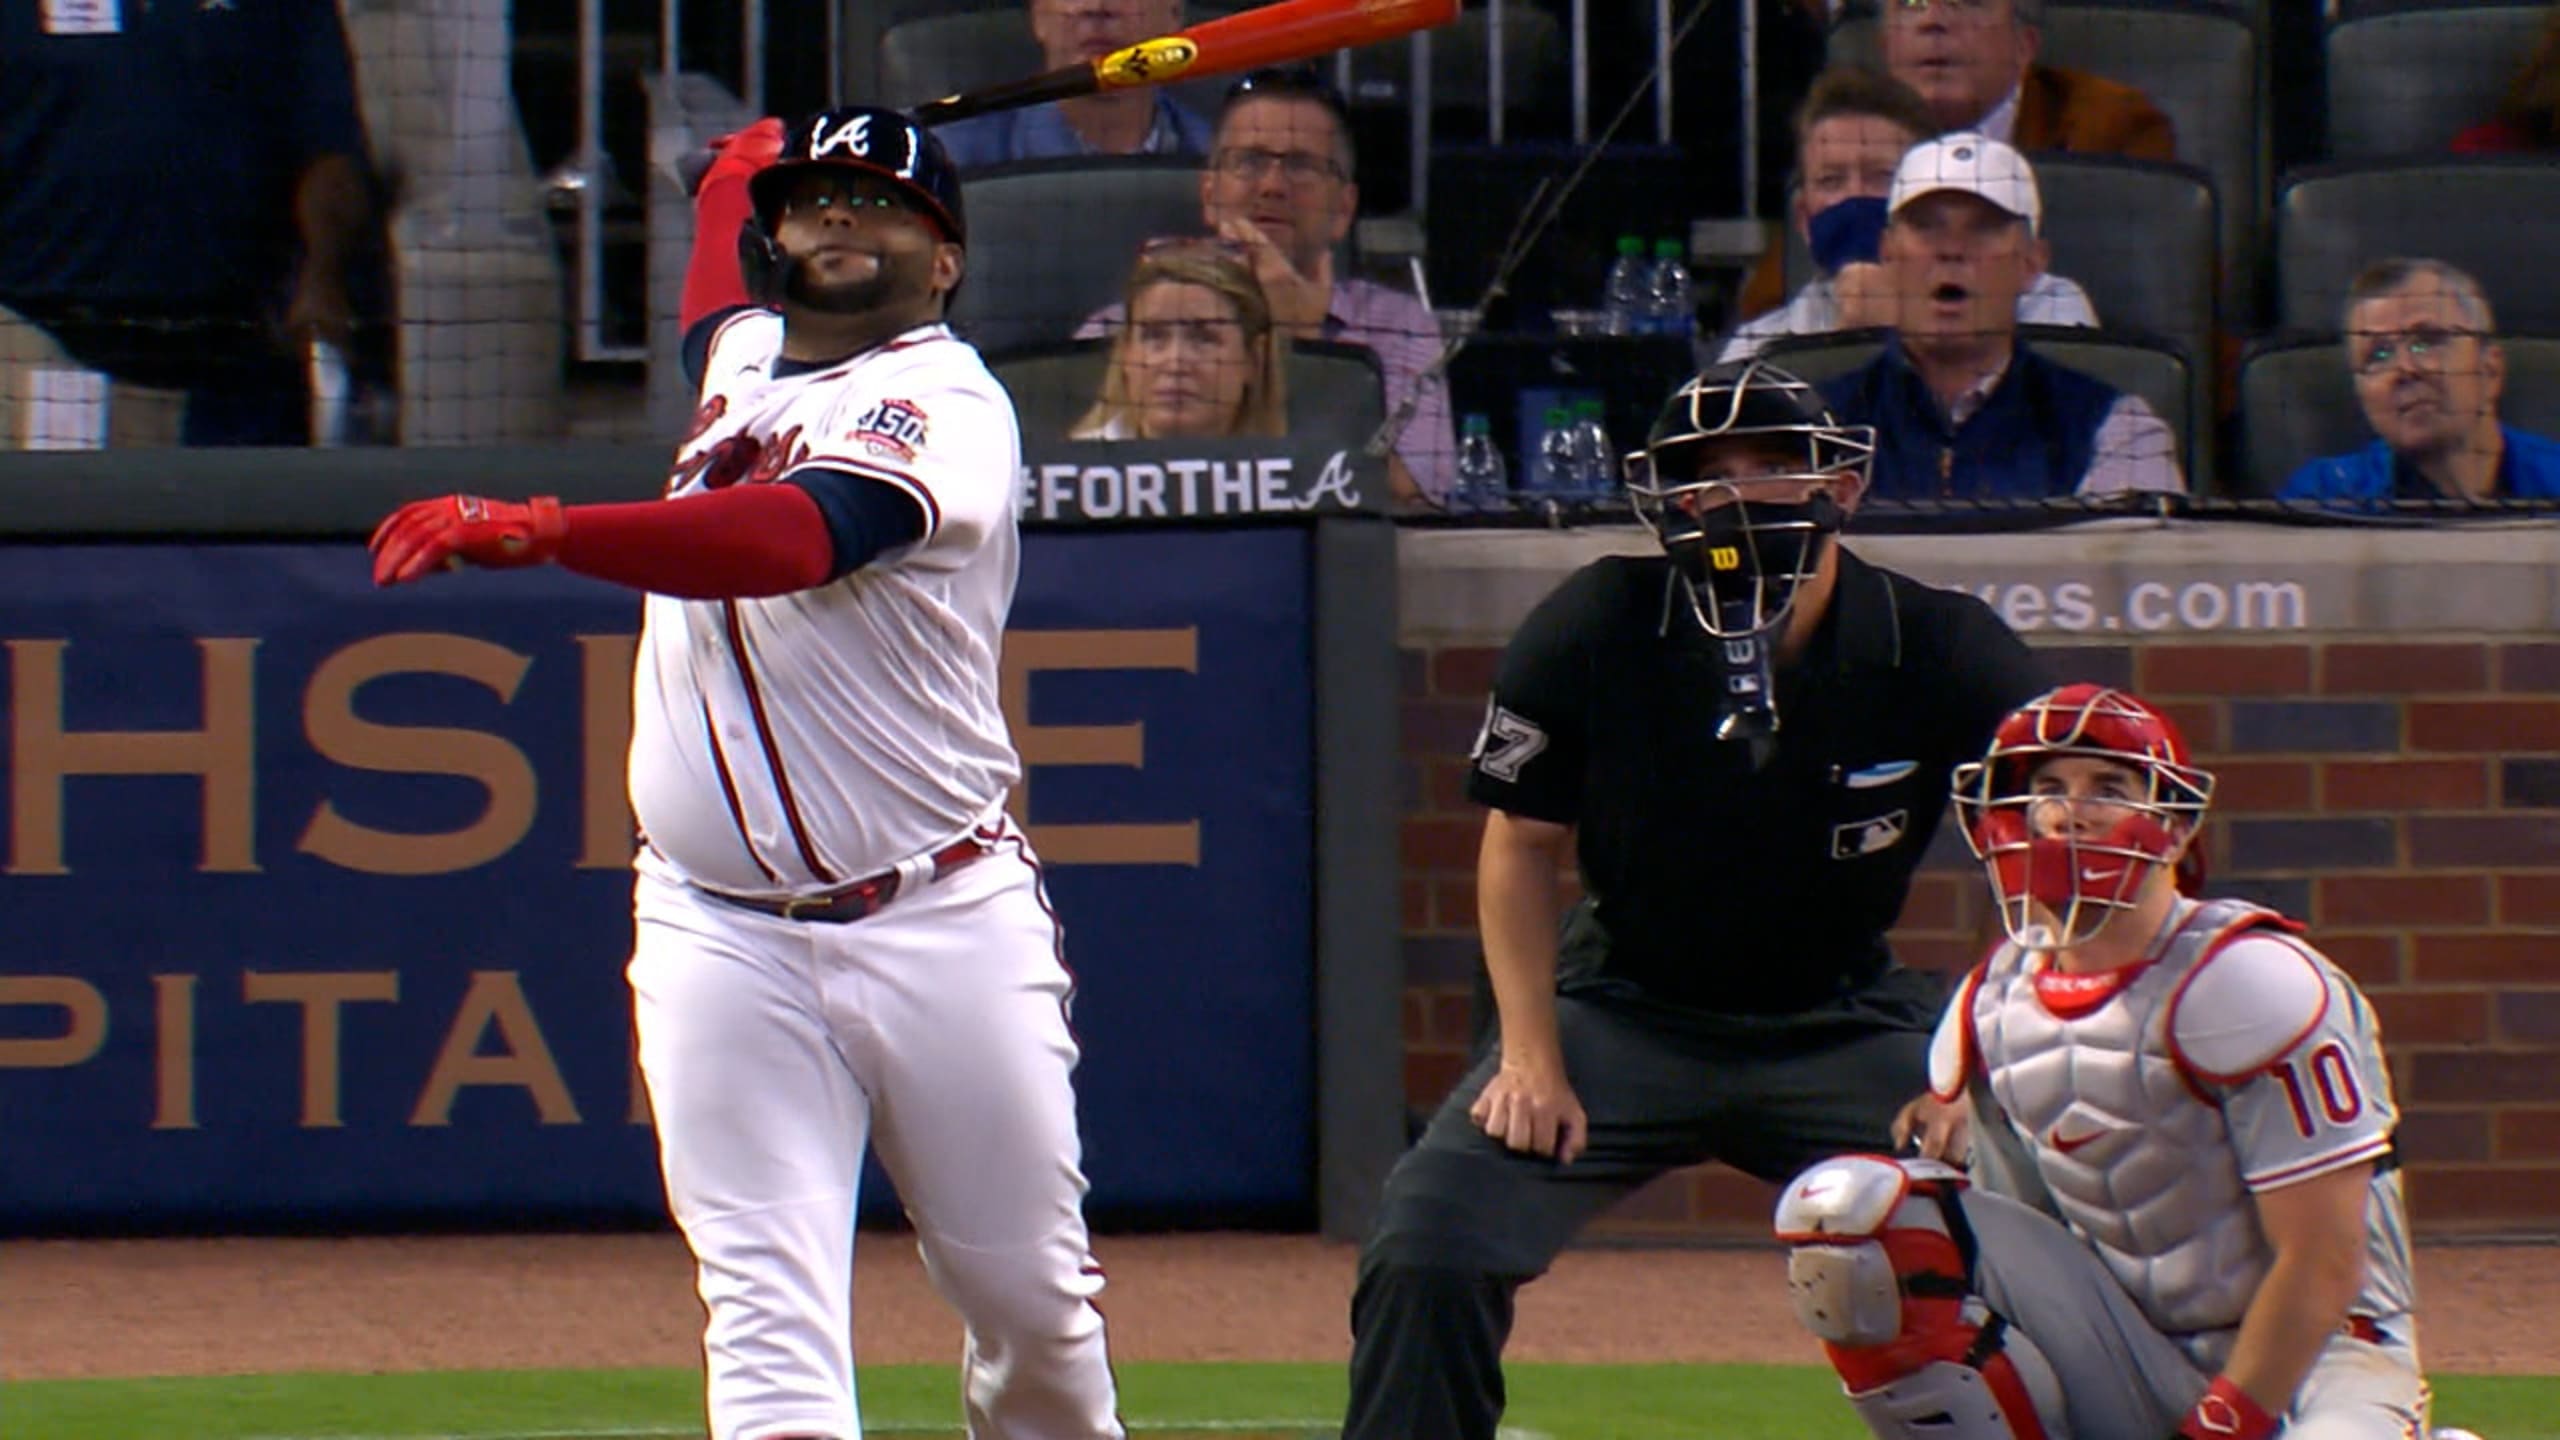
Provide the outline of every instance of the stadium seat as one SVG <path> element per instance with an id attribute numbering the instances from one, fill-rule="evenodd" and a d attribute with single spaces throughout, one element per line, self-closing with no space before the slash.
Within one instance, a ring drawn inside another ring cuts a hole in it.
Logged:
<path id="1" fill-rule="evenodd" d="M 2052 66 L 2082 70 L 2136 86 L 2149 94 L 2174 124 L 2180 161 L 2199 166 L 2211 177 L 2219 209 L 2225 315 L 2247 316 L 2261 224 L 2267 144 L 2261 101 L 2263 58 L 2256 18 L 2244 8 L 2192 0 L 2077 0 L 2045 6 L 2038 57 Z M 1876 19 L 1871 11 L 1846 15 L 1831 35 L 1833 58 L 1881 65 Z"/>
<path id="2" fill-rule="evenodd" d="M 867 22 L 876 36 L 873 63 L 866 69 L 880 102 L 905 108 L 981 85 L 1030 77 L 1047 67 L 1031 31 L 1023 0 L 906 0 L 890 16 Z M 1221 76 L 1171 87 L 1176 98 L 1206 115 L 1212 114 L 1234 76 Z M 1245 8 L 1248 4 L 1191 0 L 1186 13 L 1192 23 Z"/>
<path id="3" fill-rule="evenodd" d="M 954 326 L 987 352 L 1069 337 L 1088 315 L 1119 300 L 1141 242 L 1158 236 L 1197 234 L 1201 228 L 1198 161 L 1179 157 L 1126 157 L 1113 159 L 1031 161 L 991 168 L 969 176 L 964 193 L 970 230 L 969 272 L 951 312 Z"/>
<path id="4" fill-rule="evenodd" d="M 2329 159 L 2348 162 L 2443 154 L 2454 135 L 2492 115 L 2512 75 L 2532 50 L 2545 21 L 2548 5 L 2456 0 L 2402 0 L 2399 4 L 2362 9 L 2331 27 L 2325 40 Z"/>
<path id="5" fill-rule="evenodd" d="M 1044 69 L 1043 57 L 1028 25 L 1024 6 L 1019 5 L 915 17 L 886 26 L 879 37 L 879 93 L 883 103 L 905 108 L 982 85 L 1026 77 Z"/>
<path id="6" fill-rule="evenodd" d="M 2325 334 L 2280 336 L 2250 347 L 2239 371 L 2243 472 L 2235 489 L 2243 495 L 2274 496 L 2291 473 L 2307 460 L 2359 450 L 2376 438 L 2362 415 L 2339 338 Z M 2499 337 L 2509 366 L 2500 413 L 2504 423 L 2547 436 L 2560 436 L 2560 339 L 2512 335 Z"/>
<path id="7" fill-rule="evenodd" d="M 1506 113 L 1532 110 L 1550 98 L 1563 77 L 1571 41 L 1553 16 L 1531 5 L 1505 4 L 1500 61 Z M 1491 62 L 1488 13 L 1482 9 L 1468 9 L 1452 25 L 1431 31 L 1430 78 L 1432 107 L 1483 112 L 1491 109 Z M 1352 80 L 1348 97 L 1355 106 L 1384 106 L 1402 111 L 1410 105 L 1411 42 L 1407 40 L 1362 47 L 1352 52 Z"/>
<path id="8" fill-rule="evenodd" d="M 2193 368 L 2175 348 L 2145 338 L 2073 327 L 2030 326 L 2021 328 L 2020 337 L 2046 359 L 2073 368 L 2147 401 L 2170 427 L 2192 494 L 2211 493 L 2213 486 L 2209 447 L 2200 450 L 2195 441 L 2193 398 L 2196 393 Z M 1871 362 L 1883 348 L 1884 332 L 1870 330 L 1781 339 L 1763 353 L 1769 362 L 1817 385 Z"/>
<path id="9" fill-rule="evenodd" d="M 2560 166 L 2533 159 L 2482 158 L 2318 167 L 2288 177 L 2276 207 L 2278 323 L 2283 330 L 2329 333 L 2341 327 L 2340 306 L 2354 277 L 2372 262 L 2397 255 L 2446 261 L 2475 275 L 2484 286 L 2500 327 L 2524 333 L 2560 334 L 2560 290 L 2550 285 L 2551 258 L 2560 252 Z"/>
<path id="10" fill-rule="evenodd" d="M 352 8 L 347 17 L 348 43 L 365 125 L 378 167 L 402 175 L 406 200 L 390 217 L 399 394 L 399 441 L 407 445 L 523 443 L 558 439 L 564 422 L 562 264 L 508 83 L 506 24 L 500 16 L 403 1 Z"/>
<path id="11" fill-rule="evenodd" d="M 1287 367 L 1291 435 L 1342 450 L 1364 446 L 1384 419 L 1383 378 L 1375 353 L 1365 347 L 1326 341 L 1301 341 L 1293 345 Z M 1111 343 L 1107 338 L 1026 346 L 992 356 L 989 367 L 1013 395 L 1026 445 L 1059 438 L 1096 402 Z"/>

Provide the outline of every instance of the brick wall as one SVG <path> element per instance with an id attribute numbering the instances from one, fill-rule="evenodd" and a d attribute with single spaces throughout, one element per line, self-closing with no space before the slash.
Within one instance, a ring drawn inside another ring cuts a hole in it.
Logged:
<path id="1" fill-rule="evenodd" d="M 2061 677 L 2128 684 L 2172 711 L 2219 780 L 2208 836 L 2218 891 L 2254 897 L 2311 923 L 2314 940 L 2361 982 L 2380 1012 L 2398 1090 L 2415 1223 L 2423 1234 L 2560 1233 L 2560 643 L 2368 641 L 2341 637 L 2310 644 L 2151 642 L 2137 646 L 2055 646 L 2049 652 Z M 1473 860 L 1480 814 L 1463 799 L 1461 779 L 1497 651 L 1472 645 L 1403 652 L 1405 1027 L 1408 1101 L 1435 1106 L 1464 1067 L 1479 959 L 1474 934 Z M 1895 940 L 1907 963 L 1946 970 L 1969 963 L 1988 910 L 1984 884 L 1950 831 L 1916 881 Z M 1763 1234 L 1771 1195 L 1749 1178 L 1712 1166 L 1666 1177 L 1610 1217 L 1611 1229 L 1744 1236 Z"/>

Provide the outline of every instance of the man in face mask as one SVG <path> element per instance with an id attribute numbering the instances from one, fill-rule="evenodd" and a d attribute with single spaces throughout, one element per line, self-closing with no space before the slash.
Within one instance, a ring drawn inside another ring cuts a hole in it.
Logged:
<path id="1" fill-rule="evenodd" d="M 1750 359 L 1778 338 L 1897 324 L 1895 300 L 1880 255 L 1893 179 L 1904 153 L 1939 130 L 1928 104 L 1905 83 L 1878 71 L 1841 64 L 1819 75 L 1795 117 L 1798 157 L 1790 221 L 1818 270 L 1785 305 L 1749 320 L 1728 337 L 1717 358 L 1726 363 Z M 2020 294 L 2015 308 L 2021 324 L 2094 326 L 2100 323 L 2087 293 L 2074 281 L 2041 270 Z"/>
<path id="2" fill-rule="evenodd" d="M 1859 501 L 1871 437 L 1835 421 L 1802 379 L 1754 362 L 1709 368 L 1669 397 L 1626 486 L 1660 551 L 1599 559 L 1571 576 L 1524 619 L 1504 651 L 1474 751 L 1467 791 L 1489 810 L 1479 852 L 1477 908 L 1498 1033 L 1388 1181 L 1355 1290 L 1347 1440 L 1492 1440 L 1502 1411 L 1499 1360 L 1519 1286 L 1541 1273 L 1588 1219 L 1668 1170 L 1718 1159 L 1777 1184 L 1826 1153 L 1889 1149 L 1891 1118 L 1920 1076 L 1941 993 L 1933 975 L 1898 966 L 1885 941 L 1939 822 L 1952 767 L 1976 757 L 2003 716 L 2047 685 L 2035 656 L 1981 601 L 1865 564 L 1837 536 Z M 1587 900 L 1566 914 L 1557 877 L 1570 858 Z"/>

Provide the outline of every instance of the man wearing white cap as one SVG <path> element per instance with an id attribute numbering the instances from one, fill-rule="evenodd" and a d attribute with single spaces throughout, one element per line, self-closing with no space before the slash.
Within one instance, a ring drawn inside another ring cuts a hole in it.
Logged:
<path id="1" fill-rule="evenodd" d="M 2094 497 L 2186 489 L 2172 433 L 2144 401 L 2044 358 L 2017 340 L 2018 297 L 2045 268 L 2049 248 L 2040 237 L 2041 201 L 2032 169 L 2016 149 L 1975 132 L 1958 132 L 1913 147 L 1901 160 L 1892 186 L 1882 258 L 1891 286 L 1897 340 L 1873 363 L 1821 386 L 1843 423 L 1873 425 L 1878 439 L 1869 494 L 1889 499 Z"/>

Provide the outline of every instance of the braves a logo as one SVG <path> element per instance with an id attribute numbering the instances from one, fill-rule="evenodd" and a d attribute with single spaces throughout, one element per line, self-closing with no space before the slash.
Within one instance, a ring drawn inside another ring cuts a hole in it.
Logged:
<path id="1" fill-rule="evenodd" d="M 927 416 L 921 408 L 904 399 L 884 399 L 876 403 L 853 424 L 846 438 L 860 444 L 875 456 L 890 457 L 904 463 L 912 463 L 926 441 L 928 430 Z"/>
<path id="2" fill-rule="evenodd" d="M 867 156 L 871 147 L 869 131 L 873 116 L 865 114 L 853 117 L 831 129 L 814 134 L 810 146 L 811 159 L 824 158 L 841 150 L 855 156 Z"/>

